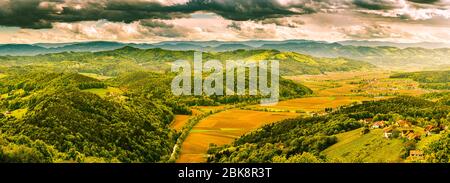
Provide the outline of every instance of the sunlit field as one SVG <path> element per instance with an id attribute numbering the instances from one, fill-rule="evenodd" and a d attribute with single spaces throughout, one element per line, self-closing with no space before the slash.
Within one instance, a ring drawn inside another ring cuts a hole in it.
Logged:
<path id="1" fill-rule="evenodd" d="M 256 129 L 262 125 L 298 116 L 296 113 L 276 112 L 267 112 L 232 109 L 225 111 L 214 114 L 201 121 L 192 129 L 190 134 L 184 142 L 181 149 L 181 154 L 177 162 L 204 162 L 206 159 L 205 155 L 210 143 L 213 143 L 218 145 L 222 145 L 230 143 L 237 138 L 248 132 Z"/>

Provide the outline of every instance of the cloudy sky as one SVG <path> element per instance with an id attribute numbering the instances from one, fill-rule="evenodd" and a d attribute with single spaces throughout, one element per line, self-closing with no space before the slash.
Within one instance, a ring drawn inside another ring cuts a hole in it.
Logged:
<path id="1" fill-rule="evenodd" d="M 304 39 L 329 41 L 354 40 L 365 40 L 403 42 L 443 42 L 450 43 L 450 0 L 0 0 L 0 43 L 70 42 L 102 40 L 128 42 L 192 41 L 215 40 L 231 41 L 250 40 L 271 40 Z"/>

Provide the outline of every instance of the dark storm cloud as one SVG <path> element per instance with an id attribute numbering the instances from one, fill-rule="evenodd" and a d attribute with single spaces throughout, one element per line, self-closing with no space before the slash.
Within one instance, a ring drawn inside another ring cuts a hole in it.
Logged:
<path id="1" fill-rule="evenodd" d="M 269 18 L 274 18 L 297 14 L 308 14 L 316 12 L 311 8 L 299 5 L 284 6 L 280 5 L 277 1 L 273 0 L 230 0 L 226 1 L 214 0 L 192 0 L 185 5 L 187 6 L 180 6 L 180 9 L 184 9 L 186 8 L 185 12 L 194 11 L 206 11 L 213 12 L 223 17 L 228 19 L 241 21 L 246 20 L 259 20 Z M 289 8 L 295 8 L 299 11 L 293 11 Z"/>
<path id="2" fill-rule="evenodd" d="M 358 7 L 370 10 L 385 10 L 394 9 L 396 6 L 393 2 L 384 0 L 353 0 L 353 4 L 357 6 Z"/>
<path id="3" fill-rule="evenodd" d="M 304 22 L 298 19 L 294 19 L 294 18 L 290 21 L 286 19 L 283 19 L 270 18 L 260 21 L 263 24 L 274 24 L 278 26 L 281 26 L 293 28 L 298 28 L 299 26 L 304 24 Z"/>
<path id="4" fill-rule="evenodd" d="M 401 8 L 399 3 L 395 1 L 383 0 L 299 0 L 293 1 L 267 0 L 190 0 L 185 3 L 179 4 L 160 4 L 159 1 L 141 0 L 0 0 L 0 26 L 9 26 L 34 29 L 51 28 L 54 22 L 73 22 L 106 20 L 112 22 L 121 22 L 128 23 L 148 19 L 171 19 L 185 17 L 190 17 L 190 14 L 198 11 L 214 13 L 226 19 L 237 21 L 255 20 L 260 21 L 270 19 L 286 17 L 294 15 L 309 14 L 318 12 L 325 13 L 335 13 L 341 11 L 366 10 L 374 10 L 378 12 L 391 10 Z M 435 0 L 408 0 L 408 4 L 414 4 L 415 8 L 429 7 L 438 8 L 443 1 Z M 409 16 L 404 13 L 397 17 L 403 19 Z"/>
<path id="5" fill-rule="evenodd" d="M 47 17 L 50 10 L 46 9 L 38 9 L 39 1 L 35 0 L 18 0 L 11 2 L 1 0 L 0 5 L 2 5 L 0 9 L 0 24 L 7 26 L 23 26 L 31 28 L 47 28 L 51 27 L 50 22 L 46 21 L 46 18 L 42 19 L 39 17 Z"/>
<path id="6" fill-rule="evenodd" d="M 51 28 L 53 22 L 66 22 L 89 21 L 94 21 L 103 19 L 115 22 L 123 22 L 127 23 L 142 19 L 151 18 L 168 19 L 176 17 L 187 16 L 177 12 L 171 12 L 167 10 L 168 8 L 156 3 L 145 3 L 141 1 L 78 1 L 82 3 L 74 4 L 66 3 L 70 1 L 54 0 L 50 1 L 32 0 L 0 0 L 0 4 L 3 3 L 0 9 L 0 25 L 9 26 L 15 26 L 25 28 Z"/>
<path id="7" fill-rule="evenodd" d="M 241 30 L 241 25 L 238 23 L 234 21 L 232 23 L 227 26 L 227 28 L 238 30 Z"/>
<path id="8" fill-rule="evenodd" d="M 174 27 L 173 25 L 165 23 L 160 21 L 146 20 L 140 20 L 140 24 L 143 26 L 153 28 L 158 28 L 156 27 L 165 28 L 170 28 Z"/>
<path id="9" fill-rule="evenodd" d="M 408 0 L 408 1 L 416 3 L 425 4 L 433 4 L 440 1 L 441 0 Z"/>
<path id="10" fill-rule="evenodd" d="M 189 13 L 198 11 L 213 12 L 227 19 L 240 21 L 247 20 L 258 20 L 268 18 L 273 18 L 287 16 L 297 14 L 305 14 L 315 12 L 312 8 L 301 6 L 303 5 L 287 6 L 282 6 L 275 0 L 192 0 L 184 4 L 164 5 L 158 3 L 138 0 L 103 0 L 98 1 L 88 0 L 70 0 L 0 0 L 0 25 L 39 29 L 42 28 L 51 28 L 53 22 L 65 22 L 94 21 L 103 19 L 114 22 L 123 22 L 127 23 L 143 19 L 169 19 L 183 17 L 187 17 Z M 295 8 L 296 12 L 290 9 Z"/>

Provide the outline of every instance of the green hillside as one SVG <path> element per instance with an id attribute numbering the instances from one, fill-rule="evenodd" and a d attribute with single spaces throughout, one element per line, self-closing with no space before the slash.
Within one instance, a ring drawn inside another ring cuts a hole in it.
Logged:
<path id="1" fill-rule="evenodd" d="M 170 71 L 170 63 L 179 60 L 193 60 L 194 51 L 170 51 L 157 48 L 144 50 L 131 47 L 125 47 L 114 51 L 93 52 L 67 52 L 33 56 L 4 56 L 0 57 L 0 64 L 3 66 L 33 66 L 33 68 L 41 67 L 46 70 L 76 72 L 96 74 L 100 76 L 116 76 L 123 73 L 142 70 L 147 71 L 161 72 Z M 235 50 L 237 51 L 219 52 L 209 52 L 203 53 L 203 61 L 214 59 L 224 62 L 227 60 L 280 60 L 280 71 L 282 75 L 314 74 L 318 74 L 326 72 L 358 70 L 375 68 L 369 63 L 343 58 L 318 58 L 292 52 L 282 52 L 274 50 Z"/>
<path id="2" fill-rule="evenodd" d="M 357 129 L 355 130 L 339 134 L 336 135 L 337 139 L 337 143 L 324 150 L 322 154 L 326 155 L 329 160 L 333 162 L 399 162 L 404 161 L 401 159 L 403 143 L 401 139 L 387 139 L 383 137 L 383 129 L 376 129 L 372 130 L 367 134 L 361 135 L 361 129 Z"/>
<path id="3" fill-rule="evenodd" d="M 88 88 L 103 88 L 106 84 L 98 80 L 74 73 L 31 73 L 27 75 L 11 75 L 2 79 L 2 93 L 7 93 L 8 97 L 2 99 L 1 107 L 3 111 L 25 111 L 22 117 L 0 115 L 1 133 L 5 135 L 9 145 L 4 147 L 4 152 L 0 151 L 2 161 L 12 162 L 19 161 L 29 161 L 13 159 L 37 153 L 41 150 L 32 148 L 34 141 L 38 141 L 44 146 L 55 150 L 55 152 L 44 155 L 44 159 L 40 158 L 29 160 L 33 162 L 50 161 L 110 161 L 133 162 L 157 162 L 162 160 L 170 154 L 175 141 L 175 133 L 167 127 L 173 117 L 171 109 L 155 101 L 147 101 L 141 100 L 137 97 L 130 97 L 126 103 L 121 103 L 84 91 Z M 30 152 L 19 149 L 8 149 L 14 145 L 28 147 Z M 21 137 L 29 140 L 20 142 Z"/>

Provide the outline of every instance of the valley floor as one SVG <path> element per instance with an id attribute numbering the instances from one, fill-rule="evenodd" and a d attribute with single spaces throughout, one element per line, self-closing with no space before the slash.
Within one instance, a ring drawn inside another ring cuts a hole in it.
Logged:
<path id="1" fill-rule="evenodd" d="M 313 90 L 314 94 L 308 97 L 293 99 L 282 101 L 274 106 L 268 106 L 251 105 L 243 107 L 226 110 L 209 116 L 201 121 L 193 128 L 181 147 L 181 154 L 176 162 L 206 162 L 206 153 L 210 144 L 222 145 L 231 143 L 242 135 L 258 128 L 266 124 L 289 118 L 294 118 L 300 116 L 321 115 L 326 113 L 324 109 L 329 108 L 335 109 L 341 106 L 364 101 L 384 99 L 398 95 L 418 95 L 429 92 L 418 87 L 418 83 L 409 79 L 391 79 L 388 72 L 378 71 L 374 72 L 351 72 L 329 73 L 321 75 L 301 76 L 288 77 L 295 81 L 300 82 Z M 382 132 L 374 131 L 362 139 L 357 139 L 358 143 L 369 144 L 372 146 L 383 146 L 383 151 L 378 152 L 379 156 L 369 156 L 373 158 L 382 157 L 388 154 L 386 161 L 397 162 L 400 151 L 396 141 L 385 142 L 382 140 Z M 333 146 L 326 150 L 326 154 L 338 161 L 347 161 L 340 158 L 346 154 L 356 158 L 360 157 L 361 161 L 372 161 L 363 155 L 349 155 L 348 148 L 355 149 L 345 143 L 357 137 L 355 134 L 359 135 L 360 129 L 342 134 L 338 138 L 339 142 Z M 178 116 L 173 125 L 174 129 L 179 129 L 181 124 L 189 119 L 185 116 Z M 209 108 L 205 107 L 202 110 L 207 113 Z M 374 161 L 382 161 L 378 159 Z"/>

